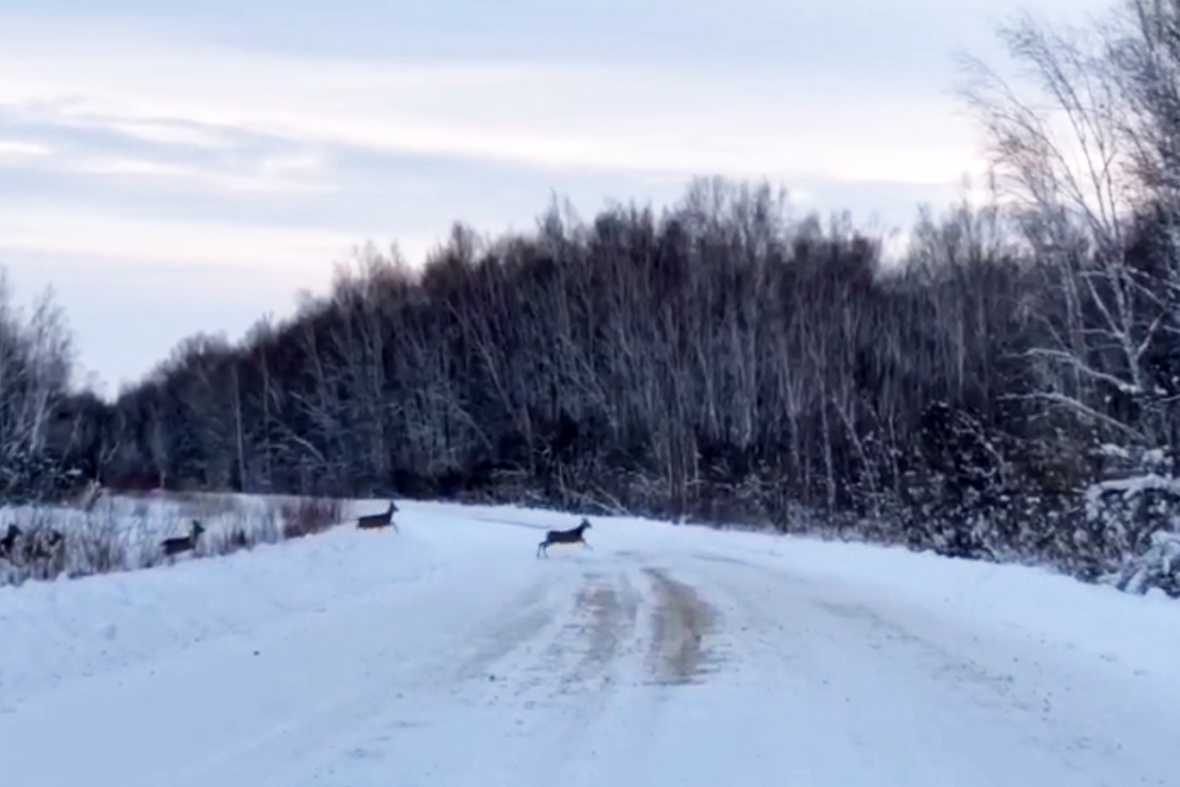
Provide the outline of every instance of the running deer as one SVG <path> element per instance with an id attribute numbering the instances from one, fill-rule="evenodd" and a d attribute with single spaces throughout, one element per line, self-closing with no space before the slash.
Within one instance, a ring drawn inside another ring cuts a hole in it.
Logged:
<path id="1" fill-rule="evenodd" d="M 76 501 L 76 506 L 87 512 L 91 512 L 100 498 L 105 494 L 106 490 L 97 479 L 91 479 L 79 497 Z"/>
<path id="2" fill-rule="evenodd" d="M 579 526 L 571 530 L 559 531 L 548 531 L 545 540 L 539 544 L 537 552 L 538 558 L 543 554 L 547 558 L 547 547 L 552 544 L 571 544 L 580 543 L 586 548 L 591 548 L 584 538 L 585 530 L 591 528 L 590 522 L 584 518 Z"/>
<path id="3" fill-rule="evenodd" d="M 393 519 L 393 515 L 398 509 L 392 500 L 390 501 L 389 508 L 386 512 L 378 514 L 365 515 L 358 518 L 358 529 L 374 529 L 392 526 L 397 533 L 398 528 Z"/>
<path id="4" fill-rule="evenodd" d="M 8 560 L 15 563 L 15 547 L 16 541 L 22 534 L 22 530 L 14 524 L 9 524 L 5 537 L 0 540 L 0 557 Z"/>
<path id="5" fill-rule="evenodd" d="M 58 530 L 38 528 L 26 535 L 21 557 L 23 562 L 31 570 L 31 576 L 41 579 L 51 579 L 64 570 L 64 561 L 65 535 Z"/>
<path id="6" fill-rule="evenodd" d="M 161 548 L 165 556 L 170 557 L 182 552 L 190 550 L 195 550 L 199 536 L 204 532 L 204 527 L 197 521 L 193 519 L 191 532 L 189 536 L 175 537 L 166 539 L 161 542 Z"/>
<path id="7" fill-rule="evenodd" d="M 51 529 L 30 534 L 31 542 L 27 547 L 29 559 L 33 561 L 48 561 L 56 559 L 64 544 L 64 535 L 59 531 Z"/>

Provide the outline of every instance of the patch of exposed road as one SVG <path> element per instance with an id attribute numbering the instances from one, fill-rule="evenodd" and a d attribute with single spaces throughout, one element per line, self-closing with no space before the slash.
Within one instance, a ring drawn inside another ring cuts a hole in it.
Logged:
<path id="1" fill-rule="evenodd" d="M 587 648 L 585 652 L 585 660 L 591 664 L 600 665 L 608 664 L 613 658 L 619 647 L 620 639 L 619 625 L 622 612 L 618 597 L 613 588 L 607 587 L 586 588 L 578 596 L 578 606 L 590 620 L 585 630 L 587 641 Z"/>
<path id="2" fill-rule="evenodd" d="M 578 672 L 601 672 L 607 669 L 634 633 L 638 607 L 638 600 L 625 575 L 620 575 L 618 582 L 608 585 L 593 583 L 582 589 L 578 595 L 577 605 L 585 622 L 582 631 L 586 645 L 583 662 Z M 588 575 L 588 579 L 595 579 L 594 575 Z"/>
<path id="3" fill-rule="evenodd" d="M 652 641 L 649 661 L 656 680 L 668 684 L 685 684 L 699 681 L 712 659 L 706 640 L 716 627 L 718 612 L 691 587 L 675 580 L 659 569 L 648 567 L 643 571 L 651 578 L 656 597 L 652 613 Z"/>
<path id="4" fill-rule="evenodd" d="M 525 660 L 514 664 L 513 696 L 549 686 L 545 693 L 555 690 L 561 695 L 595 692 L 621 678 L 620 665 L 632 653 L 645 660 L 649 679 L 668 686 L 699 682 L 717 662 L 718 652 L 712 639 L 719 623 L 720 613 L 693 588 L 658 568 L 646 567 L 641 570 L 650 583 L 651 593 L 640 593 L 627 570 L 612 575 L 588 572 L 563 613 L 552 605 L 547 583 L 535 583 L 499 610 L 489 626 L 470 640 L 451 676 L 460 682 L 477 681 L 498 684 L 499 670 L 492 669 L 512 652 L 520 651 Z M 643 639 L 638 638 L 641 607 L 647 624 Z"/>

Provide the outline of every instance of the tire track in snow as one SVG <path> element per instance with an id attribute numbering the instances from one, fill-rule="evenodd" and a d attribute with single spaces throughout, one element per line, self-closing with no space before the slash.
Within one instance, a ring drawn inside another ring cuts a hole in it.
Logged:
<path id="1" fill-rule="evenodd" d="M 655 594 L 655 604 L 651 611 L 652 621 L 652 638 L 650 656 L 651 667 L 657 682 L 673 685 L 699 682 L 716 660 L 706 644 L 706 639 L 715 629 L 718 618 L 717 610 L 700 596 L 692 587 L 673 579 L 660 569 L 647 567 L 642 570 L 652 581 Z"/>
<path id="2" fill-rule="evenodd" d="M 459 644 L 457 662 L 437 674 L 439 682 L 424 688 L 411 704 L 431 706 L 420 726 L 407 727 L 402 711 L 369 721 L 336 745 L 336 753 L 318 762 L 295 783 L 302 785 L 323 781 L 364 785 L 382 783 L 418 746 L 485 728 L 502 748 L 481 763 L 443 759 L 414 774 L 423 783 L 478 784 L 484 769 L 517 774 L 521 785 L 585 783 L 579 774 L 596 772 L 597 744 L 587 742 L 588 730 L 600 738 L 613 728 L 616 714 L 645 715 L 658 727 L 664 705 L 659 696 L 702 681 L 719 661 L 713 639 L 721 614 L 696 588 L 662 568 L 646 565 L 651 556 L 638 554 L 620 562 L 558 566 L 494 608 Z M 615 754 L 641 768 L 644 756 L 644 735 L 630 738 Z M 562 757 L 531 757 L 536 750 L 565 752 Z"/>
<path id="3" fill-rule="evenodd" d="M 609 582 L 600 574 L 589 573 L 585 575 L 586 583 L 578 592 L 576 605 L 578 621 L 570 625 L 577 635 L 570 645 L 571 651 L 582 654 L 580 660 L 568 673 L 564 681 L 567 688 L 576 684 L 583 684 L 596 678 L 607 683 L 617 679 L 619 663 L 636 645 L 636 631 L 640 599 L 625 572 L 618 572 Z"/>
<path id="4" fill-rule="evenodd" d="M 634 626 L 635 610 L 633 605 L 629 611 L 624 610 L 621 594 L 614 584 L 602 584 L 594 581 L 595 575 L 588 575 L 589 582 L 578 593 L 577 606 L 581 620 L 578 625 L 580 638 L 584 640 L 582 666 L 601 669 L 609 666 L 619 652 L 625 638 Z"/>

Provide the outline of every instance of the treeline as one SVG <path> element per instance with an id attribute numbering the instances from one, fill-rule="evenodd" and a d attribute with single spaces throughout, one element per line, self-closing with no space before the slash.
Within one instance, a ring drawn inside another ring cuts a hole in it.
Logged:
<path id="1" fill-rule="evenodd" d="M 884 263 L 879 239 L 856 231 L 848 221 L 793 217 L 784 197 L 767 186 L 700 180 L 668 209 L 615 206 L 584 222 L 555 205 L 532 232 L 486 239 L 459 225 L 420 269 L 372 248 L 339 272 L 332 291 L 281 324 L 260 324 L 239 345 L 203 336 L 188 340 L 146 380 L 107 407 L 92 397 L 74 397 L 62 418 L 71 425 L 67 462 L 116 486 L 528 500 L 587 510 L 621 510 L 720 521 L 767 521 L 787 530 L 832 526 L 966 556 L 1047 558 L 1092 577 L 1137 548 L 1140 537 L 1080 506 L 1086 486 L 1122 473 L 1180 474 L 1180 78 L 1180 3 L 1133 0 L 1111 24 L 1083 35 L 1058 34 L 1024 21 L 1005 32 L 1015 59 L 1038 74 L 1040 92 L 1026 99 L 975 63 L 963 88 L 991 139 L 996 178 L 991 204 L 920 217 L 904 260 Z"/>
<path id="2" fill-rule="evenodd" d="M 28 313 L 17 304 L 4 272 L 0 269 L 0 500 L 18 501 L 60 494 L 70 479 L 62 471 L 62 457 L 70 445 L 74 419 L 67 417 L 63 407 L 70 395 L 69 386 L 74 357 L 71 339 L 61 312 L 48 292 L 36 300 Z"/>
<path id="3" fill-rule="evenodd" d="M 114 409 L 120 447 L 103 471 L 109 482 L 310 493 L 452 495 L 463 491 L 529 495 L 563 505 L 582 503 L 675 514 L 702 512 L 714 501 L 752 503 L 776 517 L 790 500 L 829 511 L 880 508 L 917 471 L 914 438 L 942 414 L 970 413 L 983 427 L 1006 420 L 1001 394 L 1020 386 L 1003 369 L 1026 331 L 1007 299 L 1026 277 L 1017 266 L 988 259 L 969 237 L 945 238 L 941 232 L 977 233 L 978 218 L 964 213 L 957 228 L 927 228 L 928 261 L 883 273 L 877 243 L 846 228 L 788 220 L 782 199 L 768 190 L 712 181 L 695 184 L 682 205 L 657 218 L 650 209 L 624 208 L 603 212 L 587 227 L 553 210 L 535 235 L 482 242 L 460 226 L 419 272 L 373 251 L 339 275 L 332 293 L 284 325 L 258 328 L 240 348 L 200 337 L 187 342 L 145 384 L 123 395 Z"/>
<path id="4" fill-rule="evenodd" d="M 1087 274 L 1091 259 L 1079 253 L 1072 268 L 1026 256 L 1007 241 L 997 211 L 963 209 L 918 225 L 908 259 L 892 268 L 882 264 L 879 243 L 844 226 L 791 220 L 783 200 L 768 189 L 701 180 L 678 206 L 657 217 L 649 209 L 621 208 L 603 212 L 588 226 L 552 210 L 534 234 L 482 242 L 460 227 L 419 271 L 372 251 L 339 275 L 332 292 L 280 326 L 260 325 L 240 347 L 201 337 L 187 341 L 152 377 L 105 411 L 89 456 L 105 447 L 109 459 L 96 470 L 108 485 L 354 495 L 386 494 L 528 500 L 591 510 L 623 510 L 717 521 L 766 520 L 786 529 L 810 527 L 809 512 L 831 522 L 865 522 L 889 536 L 972 556 L 1067 550 L 1057 521 L 1107 460 L 1102 444 L 1128 445 L 1129 429 L 1143 433 L 1138 447 L 1160 446 L 1154 412 L 1113 381 L 1120 359 L 1101 346 L 1086 363 L 1112 379 L 1083 379 L 1055 345 L 1074 317 L 1066 276 Z M 1102 311 L 1085 289 L 1079 336 L 1098 336 Z M 1149 343 L 1142 370 L 1157 385 L 1175 385 L 1156 373 L 1162 342 Z"/>

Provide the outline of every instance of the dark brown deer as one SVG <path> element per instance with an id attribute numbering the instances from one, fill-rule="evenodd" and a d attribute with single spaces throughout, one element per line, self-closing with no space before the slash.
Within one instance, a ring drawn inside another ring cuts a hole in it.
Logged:
<path id="1" fill-rule="evenodd" d="M 165 556 L 170 557 L 182 552 L 190 550 L 195 550 L 199 537 L 204 531 L 203 526 L 197 521 L 193 519 L 192 528 L 189 536 L 168 538 L 161 542 L 161 548 Z"/>
<path id="2" fill-rule="evenodd" d="M 393 515 L 398 509 L 393 501 L 390 500 L 389 509 L 383 513 L 377 514 L 365 515 L 358 518 L 358 529 L 374 529 L 392 526 L 397 533 L 398 528 L 393 519 Z"/>
<path id="3" fill-rule="evenodd" d="M 539 544 L 537 552 L 539 558 L 542 554 L 547 558 L 547 547 L 552 544 L 571 544 L 580 543 L 586 548 L 591 548 L 584 538 L 584 531 L 592 527 L 590 523 L 585 517 L 579 526 L 571 530 L 559 531 L 548 531 L 545 540 Z"/>
<path id="4" fill-rule="evenodd" d="M 0 540 L 0 557 L 15 563 L 16 556 L 15 547 L 17 539 L 22 535 L 22 530 L 14 524 L 9 524 L 5 537 Z"/>
<path id="5" fill-rule="evenodd" d="M 71 503 L 76 507 L 87 512 L 91 512 L 94 508 L 100 498 L 104 495 L 106 491 L 100 482 L 96 479 L 91 479 L 83 490 Z"/>
<path id="6" fill-rule="evenodd" d="M 64 536 L 60 531 L 49 529 L 50 530 L 39 532 L 30 547 L 30 554 L 33 559 L 47 559 L 54 556 L 62 547 L 64 543 Z"/>
<path id="7" fill-rule="evenodd" d="M 31 577 L 42 579 L 52 579 L 64 569 L 64 559 L 65 537 L 62 532 L 49 528 L 38 528 L 25 535 L 23 547 L 19 556 L 21 560 L 31 571 Z"/>

